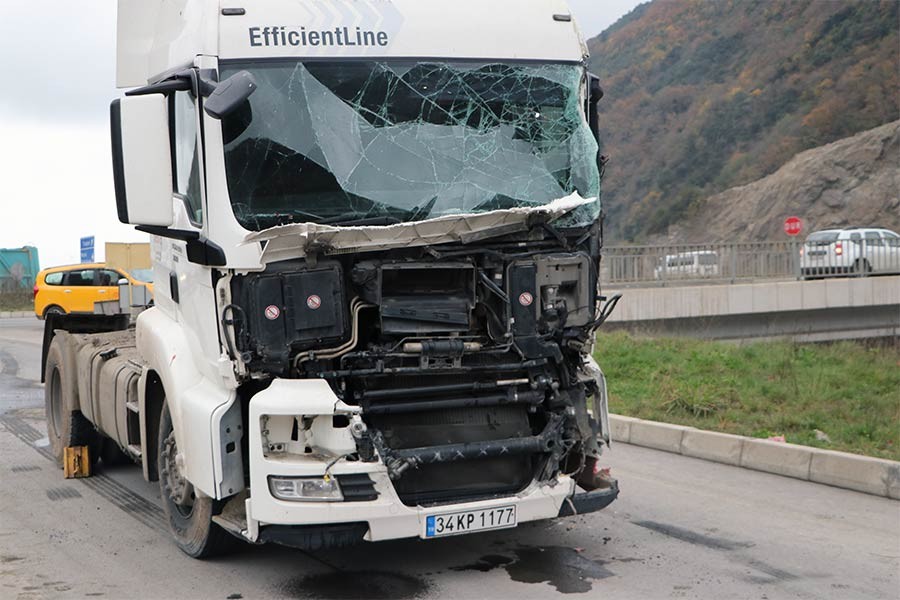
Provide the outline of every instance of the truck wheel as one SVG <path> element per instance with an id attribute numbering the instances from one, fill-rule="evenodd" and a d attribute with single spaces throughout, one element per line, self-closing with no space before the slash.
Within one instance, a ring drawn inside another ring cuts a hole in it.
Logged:
<path id="1" fill-rule="evenodd" d="M 77 407 L 77 385 L 74 365 L 68 364 L 64 358 L 62 337 L 55 337 L 48 350 L 45 371 L 45 409 L 48 433 L 51 449 L 58 465 L 62 468 L 64 448 L 72 446 L 88 446 L 91 464 L 96 464 L 100 451 L 101 438 L 91 423 L 85 418 Z"/>
<path id="2" fill-rule="evenodd" d="M 236 547 L 238 540 L 212 521 L 215 505 L 214 499 L 195 493 L 192 485 L 184 476 L 168 406 L 164 403 L 160 420 L 158 442 L 158 466 L 160 490 L 165 512 L 168 518 L 170 530 L 179 548 L 188 555 L 194 558 L 205 558 L 223 554 Z"/>

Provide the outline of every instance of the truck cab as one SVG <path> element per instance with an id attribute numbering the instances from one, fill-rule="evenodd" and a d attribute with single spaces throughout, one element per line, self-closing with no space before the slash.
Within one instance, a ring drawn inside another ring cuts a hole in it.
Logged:
<path id="1" fill-rule="evenodd" d="M 226 547 L 228 536 L 307 547 L 420 536 L 424 539 L 491 529 L 603 508 L 619 494 L 617 484 L 599 467 L 600 454 L 609 441 L 605 379 L 591 356 L 596 330 L 605 318 L 598 278 L 602 240 L 597 105 L 603 91 L 586 68 L 587 49 L 564 0 L 529 1 L 344 0 L 178 1 L 119 0 L 117 79 L 126 94 L 110 106 L 118 218 L 150 234 L 156 301 L 127 332 L 67 334 L 57 319 L 47 356 L 48 421 L 54 448 L 104 440 L 158 481 L 175 541 L 190 556 L 208 556 Z"/>

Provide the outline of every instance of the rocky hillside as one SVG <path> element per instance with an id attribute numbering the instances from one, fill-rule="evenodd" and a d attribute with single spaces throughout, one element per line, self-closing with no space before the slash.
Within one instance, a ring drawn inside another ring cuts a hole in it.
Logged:
<path id="1" fill-rule="evenodd" d="M 729 189 L 698 204 L 685 219 L 669 228 L 669 242 L 742 241 L 787 239 L 782 230 L 784 217 L 795 215 L 803 219 L 805 232 L 832 227 L 855 226 L 881 226 L 900 232 L 900 120 L 797 155 L 775 173 L 750 184 Z"/>
<path id="2" fill-rule="evenodd" d="M 900 34 L 900 3 L 895 0 L 688 0 L 670 1 L 658 0 L 641 6 L 590 42 L 593 71 L 601 76 L 607 96 L 602 100 L 604 152 L 611 156 L 603 195 L 612 239 L 640 240 L 666 232 L 673 223 L 700 213 L 704 199 L 732 187 L 745 185 L 775 172 L 799 152 L 827 144 L 900 118 Z M 818 196 L 822 203 L 838 201 L 831 196 Z"/>

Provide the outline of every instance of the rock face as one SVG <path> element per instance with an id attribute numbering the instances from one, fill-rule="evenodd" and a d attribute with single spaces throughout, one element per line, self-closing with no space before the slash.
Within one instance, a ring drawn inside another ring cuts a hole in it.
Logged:
<path id="1" fill-rule="evenodd" d="M 798 215 L 804 222 L 803 237 L 812 231 L 834 227 L 877 226 L 900 231 L 900 121 L 896 121 L 821 147 L 799 153 L 776 172 L 747 185 L 732 188 L 708 198 L 680 221 L 669 228 L 668 242 L 695 243 L 723 241 L 787 240 L 782 228 L 784 218 Z"/>

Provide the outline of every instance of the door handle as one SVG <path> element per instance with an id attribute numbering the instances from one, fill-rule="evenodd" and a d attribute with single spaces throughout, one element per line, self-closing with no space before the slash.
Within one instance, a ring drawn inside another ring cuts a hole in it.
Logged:
<path id="1" fill-rule="evenodd" d="M 67 294 L 72 292 L 72 290 L 70 289 L 66 289 L 65 288 L 64 293 L 68 293 Z"/>
<path id="2" fill-rule="evenodd" d="M 99 292 L 97 293 L 103 294 L 107 293 L 107 290 L 103 289 L 101 289 L 97 291 Z"/>

